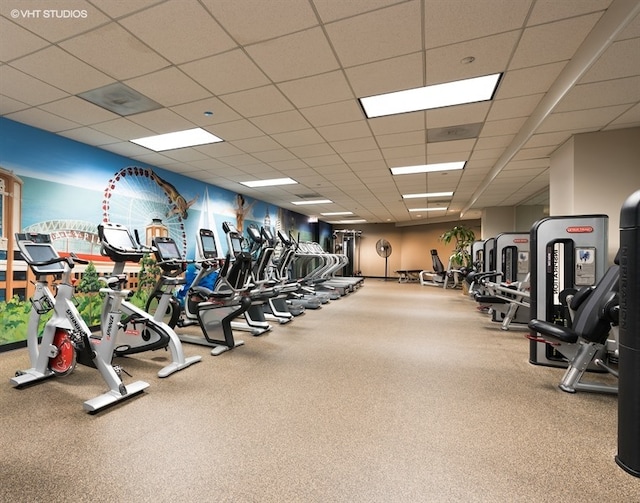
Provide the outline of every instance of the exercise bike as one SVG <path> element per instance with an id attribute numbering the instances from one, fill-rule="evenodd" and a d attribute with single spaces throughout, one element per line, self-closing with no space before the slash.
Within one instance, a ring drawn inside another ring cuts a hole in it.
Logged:
<path id="1" fill-rule="evenodd" d="M 124 299 L 120 303 L 120 310 L 124 316 L 119 323 L 122 329 L 118 331 L 117 343 L 114 349 L 114 356 L 125 356 L 160 349 L 169 349 L 171 356 L 171 363 L 163 367 L 158 373 L 159 378 L 166 377 L 195 363 L 201 361 L 201 356 L 185 357 L 181 342 L 173 328 L 164 322 L 161 315 L 153 316 Z M 111 259 L 114 263 L 114 269 L 108 280 L 112 287 L 112 292 L 107 294 L 103 311 L 108 313 L 110 304 L 117 301 L 120 296 L 118 293 L 126 282 L 124 267 L 127 261 L 138 263 L 145 253 L 152 250 L 144 247 L 135 239 L 127 228 L 119 224 L 108 222 L 98 225 L 98 234 L 102 244 L 101 253 Z M 160 298 L 161 305 L 158 313 L 165 312 L 172 293 L 169 291 Z"/>
<path id="2" fill-rule="evenodd" d="M 104 312 L 101 332 L 93 334 L 78 312 L 74 302 L 74 287 L 71 282 L 71 273 L 75 265 L 89 263 L 73 255 L 61 258 L 52 245 L 48 234 L 20 234 L 15 235 L 18 249 L 36 276 L 35 292 L 31 300 L 32 308 L 28 323 L 27 340 L 31 368 L 17 372 L 11 383 L 16 389 L 55 376 L 69 375 L 78 363 L 97 369 L 109 387 L 109 391 L 84 402 L 84 409 L 90 414 L 141 392 L 150 385 L 142 380 L 126 385 L 121 380 L 122 368 L 111 364 L 120 314 L 120 303 L 129 291 L 112 292 L 108 287 L 100 291 L 114 296 L 108 312 Z M 47 275 L 61 276 L 55 297 L 48 287 Z M 38 345 L 39 332 L 38 327 L 42 316 L 52 311 L 51 317 L 45 325 Z"/>

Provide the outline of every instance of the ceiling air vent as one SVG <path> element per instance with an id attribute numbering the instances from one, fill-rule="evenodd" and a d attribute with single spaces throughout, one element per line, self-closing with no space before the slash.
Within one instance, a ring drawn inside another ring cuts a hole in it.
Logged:
<path id="1" fill-rule="evenodd" d="M 122 116 L 126 116 L 163 108 L 161 105 L 131 88 L 121 83 L 117 82 L 106 86 L 78 94 L 78 97 L 82 98 L 92 103 Z"/>
<path id="2" fill-rule="evenodd" d="M 474 123 L 472 124 L 468 124 L 452 126 L 440 128 L 428 129 L 427 132 L 427 143 L 432 143 L 466 139 L 477 138 L 484 123 Z"/>

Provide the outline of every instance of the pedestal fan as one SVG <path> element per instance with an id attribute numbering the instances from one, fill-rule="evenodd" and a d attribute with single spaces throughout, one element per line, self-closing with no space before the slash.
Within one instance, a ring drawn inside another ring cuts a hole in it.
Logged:
<path id="1" fill-rule="evenodd" d="M 388 274 L 387 275 L 388 258 L 392 252 L 392 248 L 390 243 L 385 239 L 379 239 L 376 244 L 376 250 L 379 256 L 385 259 L 385 280 L 387 280 Z"/>

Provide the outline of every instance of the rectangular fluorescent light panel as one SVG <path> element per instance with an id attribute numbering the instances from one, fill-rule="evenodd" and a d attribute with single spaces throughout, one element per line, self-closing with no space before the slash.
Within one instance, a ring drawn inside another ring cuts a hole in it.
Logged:
<path id="1" fill-rule="evenodd" d="M 201 145 L 225 141 L 218 137 L 201 128 L 195 128 L 186 130 L 130 140 L 134 143 L 157 152 Z"/>
<path id="2" fill-rule="evenodd" d="M 453 194 L 453 192 L 434 192 L 430 193 L 424 193 L 406 194 L 402 195 L 403 199 L 422 198 L 445 197 L 451 197 Z"/>
<path id="3" fill-rule="evenodd" d="M 393 175 L 411 174 L 444 171 L 460 170 L 464 168 L 466 161 L 461 161 L 457 162 L 439 163 L 434 164 L 420 165 L 390 168 Z"/>
<path id="4" fill-rule="evenodd" d="M 325 216 L 334 216 L 349 215 L 353 215 L 353 212 L 349 211 L 340 211 L 336 212 L 332 212 L 320 213 L 320 215 Z"/>
<path id="5" fill-rule="evenodd" d="M 502 74 L 498 73 L 490 75 L 406 90 L 393 92 L 359 99 L 367 117 L 372 118 L 457 105 L 485 101 L 492 99 Z"/>
<path id="6" fill-rule="evenodd" d="M 244 182 L 240 182 L 241 184 L 251 188 L 273 186 L 286 185 L 295 184 L 299 183 L 288 177 L 287 178 L 283 178 L 260 180 L 248 181 Z"/>
<path id="7" fill-rule="evenodd" d="M 327 199 L 317 199 L 319 200 L 314 200 L 296 201 L 292 202 L 292 204 L 297 205 L 304 205 L 321 204 L 325 204 L 332 203 L 332 201 Z"/>
<path id="8" fill-rule="evenodd" d="M 407 210 L 410 212 L 423 212 L 438 211 L 442 211 L 446 210 L 446 207 L 432 207 L 430 208 L 414 208 Z"/>
<path id="9" fill-rule="evenodd" d="M 334 224 L 351 224 L 362 223 L 366 223 L 366 219 L 352 219 L 350 220 L 344 220 L 330 221 L 327 223 Z"/>

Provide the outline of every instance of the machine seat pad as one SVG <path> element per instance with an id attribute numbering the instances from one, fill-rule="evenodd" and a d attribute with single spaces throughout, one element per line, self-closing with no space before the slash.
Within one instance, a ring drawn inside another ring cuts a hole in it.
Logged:
<path id="1" fill-rule="evenodd" d="M 567 343 L 576 343 L 578 340 L 578 335 L 570 328 L 545 321 L 536 319 L 533 319 L 529 321 L 528 325 L 530 329 L 541 334 L 546 339 Z"/>
<path id="2" fill-rule="evenodd" d="M 475 299 L 478 303 L 485 304 L 505 304 L 509 303 L 509 301 L 505 299 L 499 297 L 488 295 L 477 295 L 476 294 Z"/>

